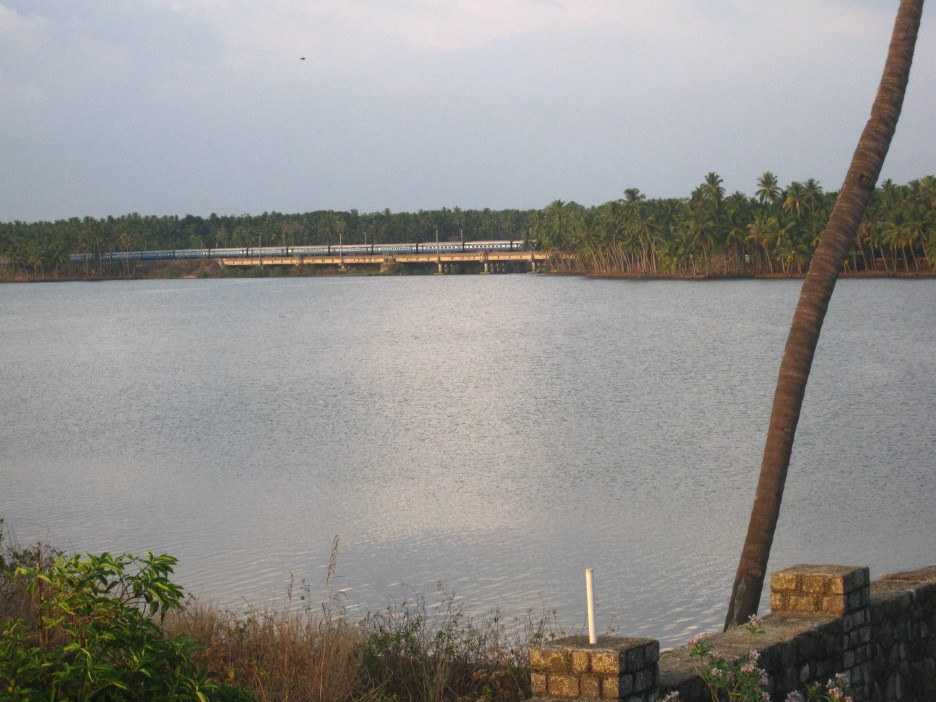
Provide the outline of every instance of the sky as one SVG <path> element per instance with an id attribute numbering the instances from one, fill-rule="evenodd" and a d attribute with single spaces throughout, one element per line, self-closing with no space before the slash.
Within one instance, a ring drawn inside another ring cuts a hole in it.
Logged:
<path id="1" fill-rule="evenodd" d="M 0 221 L 142 213 L 207 215 L 335 209 L 535 208 L 560 198 L 590 205 L 617 198 L 630 186 L 656 197 L 687 196 L 709 170 L 720 173 L 727 189 L 753 193 L 757 176 L 769 168 L 785 183 L 815 177 L 828 189 L 839 188 L 877 87 L 898 1 L 886 0 L 378 0 L 0 0 Z M 903 116 L 882 176 L 902 182 L 936 172 L 936 17 L 925 14 Z"/>

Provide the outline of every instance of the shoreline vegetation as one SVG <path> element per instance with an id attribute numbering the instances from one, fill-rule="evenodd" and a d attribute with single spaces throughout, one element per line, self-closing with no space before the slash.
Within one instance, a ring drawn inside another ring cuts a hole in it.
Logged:
<path id="1" fill-rule="evenodd" d="M 168 555 L 64 555 L 44 545 L 14 549 L 3 543 L 3 522 L 0 518 L 0 699 L 21 702 L 104 699 L 116 702 L 156 699 L 192 702 L 517 702 L 531 697 L 528 648 L 558 637 L 547 616 L 519 622 L 521 634 L 512 634 L 497 613 L 478 620 L 467 618 L 451 602 L 444 614 L 430 617 L 421 603 L 392 607 L 355 621 L 348 619 L 336 597 L 300 610 L 252 610 L 239 614 L 194 601 L 170 580 L 177 560 Z M 334 572 L 337 542 L 332 552 L 326 589 Z"/>
<path id="2" fill-rule="evenodd" d="M 0 283 L 106 282 L 136 280 L 178 280 L 248 278 L 347 277 L 397 276 L 402 275 L 416 276 L 437 274 L 432 270 L 381 272 L 374 270 L 349 268 L 345 271 L 327 268 L 315 268 L 255 266 L 232 269 L 218 263 L 202 261 L 150 262 L 139 264 L 130 275 L 118 274 L 105 270 L 87 275 L 71 273 L 61 270 L 39 277 L 22 272 L 4 275 L 0 263 Z M 596 280 L 659 281 L 677 281 L 694 282 L 740 280 L 804 280 L 806 271 L 771 272 L 754 273 L 736 272 L 723 273 L 715 271 L 690 273 L 647 272 L 623 270 L 592 271 L 576 265 L 567 264 L 541 270 L 539 274 L 583 277 Z M 838 277 L 846 279 L 872 279 L 915 280 L 936 278 L 936 268 L 923 267 L 919 270 L 843 270 Z M 444 275 L 473 274 L 455 272 Z"/>
<path id="3" fill-rule="evenodd" d="M 755 274 L 727 274 L 715 273 L 679 274 L 627 272 L 609 272 L 593 273 L 587 272 L 579 274 L 589 278 L 611 280 L 619 279 L 626 280 L 673 280 L 696 281 L 735 280 L 803 280 L 806 276 L 806 272 L 783 272 Z M 880 271 L 844 271 L 839 274 L 839 278 L 864 279 L 893 279 L 908 280 L 936 278 L 936 269 L 932 270 L 924 270 L 907 272 L 903 271 L 894 272 Z"/>
<path id="4" fill-rule="evenodd" d="M 147 263 L 102 260 L 107 253 L 146 250 L 241 247 L 483 240 L 523 240 L 537 250 L 574 253 L 572 260 L 551 267 L 551 271 L 614 278 L 647 278 L 703 280 L 729 278 L 802 278 L 837 196 L 812 179 L 783 186 L 769 170 L 757 179 L 755 196 L 727 192 L 718 173 L 710 172 L 688 197 L 651 199 L 632 187 L 621 198 L 593 207 L 557 200 L 540 210 L 462 210 L 458 208 L 412 212 L 321 211 L 293 214 L 270 212 L 259 215 L 152 216 L 133 213 L 117 217 L 70 219 L 47 222 L 0 222 L 0 282 L 289 275 L 336 275 L 332 270 L 250 268 L 240 271 L 227 270 L 214 260 Z M 856 240 L 843 265 L 843 277 L 936 277 L 936 176 L 930 175 L 899 185 L 888 180 L 875 190 Z M 68 257 L 78 253 L 92 254 L 87 262 L 73 263 Z M 376 272 L 360 271 L 341 274 L 367 276 Z"/>

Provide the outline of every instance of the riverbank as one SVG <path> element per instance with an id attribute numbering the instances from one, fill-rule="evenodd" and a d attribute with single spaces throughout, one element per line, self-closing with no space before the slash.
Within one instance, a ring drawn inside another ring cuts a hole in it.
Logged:
<path id="1" fill-rule="evenodd" d="M 806 273 L 750 273 L 734 274 L 730 273 L 688 274 L 644 273 L 592 273 L 586 272 L 577 274 L 593 279 L 622 280 L 672 280 L 695 281 L 732 280 L 800 280 L 805 279 Z M 839 278 L 856 279 L 931 279 L 936 278 L 936 271 L 925 271 L 898 272 L 882 271 L 844 271 L 839 274 Z"/>
<path id="2" fill-rule="evenodd" d="M 288 266 L 268 266 L 231 267 L 214 260 L 180 260 L 136 263 L 132 270 L 124 269 L 83 272 L 79 270 L 65 270 L 46 275 L 34 276 L 21 271 L 12 273 L 0 271 L 0 283 L 49 282 L 77 282 L 166 279 L 255 278 L 260 277 L 362 277 L 408 275 L 438 275 L 435 266 L 408 269 L 398 268 L 384 272 L 375 268 L 355 267 L 340 270 L 336 267 Z M 580 276 L 592 279 L 613 280 L 662 280 L 677 281 L 754 280 L 800 280 L 805 278 L 806 272 L 769 272 L 719 273 L 715 272 L 692 274 L 628 272 L 600 272 L 552 267 L 539 271 L 551 275 Z M 936 278 L 936 270 L 925 269 L 918 271 L 843 271 L 839 278 L 856 279 L 896 279 L 907 280 Z M 464 270 L 450 272 L 445 275 L 478 275 L 481 271 Z"/>
<path id="3" fill-rule="evenodd" d="M 76 268 L 68 268 L 48 274 L 35 275 L 22 271 L 5 271 L 0 267 L 0 283 L 53 282 L 79 282 L 129 280 L 236 278 L 281 277 L 325 277 L 348 276 L 354 277 L 435 275 L 439 273 L 437 263 L 432 263 L 416 266 L 395 266 L 382 269 L 377 266 L 368 266 L 308 265 L 304 266 L 288 265 L 250 265 L 226 266 L 219 260 L 201 260 L 156 261 L 140 263 L 136 262 L 130 270 L 118 265 L 94 271 L 83 272 Z M 445 271 L 445 275 L 468 275 L 481 273 L 480 264 L 473 267 L 452 267 Z M 521 271 L 506 268 L 490 271 L 500 273 Z"/>
<path id="4" fill-rule="evenodd" d="M 33 694 L 55 689 L 63 696 L 87 685 L 117 691 L 114 700 L 151 699 L 168 687 L 176 689 L 174 699 L 207 702 L 387 702 L 410 699 L 414 702 L 518 702 L 531 696 L 528 647 L 546 642 L 545 621 L 530 624 L 523 637 L 510 638 L 497 614 L 479 622 L 466 618 L 452 604 L 443 615 L 428 616 L 424 605 L 401 605 L 351 621 L 336 602 L 308 603 L 299 611 L 251 610 L 241 615 L 184 598 L 182 590 L 169 580 L 176 562 L 171 556 L 62 555 L 42 545 L 19 549 L 3 548 L 3 522 L 0 518 L 0 688 L 16 700 L 34 699 Z"/>

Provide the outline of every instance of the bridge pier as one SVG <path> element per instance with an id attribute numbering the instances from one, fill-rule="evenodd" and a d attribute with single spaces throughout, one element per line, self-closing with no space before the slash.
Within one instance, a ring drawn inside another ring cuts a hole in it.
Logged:
<path id="1" fill-rule="evenodd" d="M 409 253 L 385 255 L 345 253 L 341 254 L 313 255 L 303 252 L 295 252 L 289 256 L 282 255 L 267 257 L 241 255 L 237 257 L 221 258 L 222 266 L 253 266 L 295 266 L 305 270 L 313 266 L 323 266 L 335 271 L 344 273 L 358 268 L 377 267 L 383 272 L 390 273 L 405 268 L 438 274 L 480 271 L 485 274 L 530 271 L 537 272 L 549 265 L 543 252 L 513 251 L 443 251 L 444 252 Z"/>

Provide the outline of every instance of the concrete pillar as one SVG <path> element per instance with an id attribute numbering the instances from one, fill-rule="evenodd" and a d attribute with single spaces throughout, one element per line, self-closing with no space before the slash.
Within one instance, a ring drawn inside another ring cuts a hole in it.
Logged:
<path id="1" fill-rule="evenodd" d="M 658 679 L 659 644 L 657 640 L 641 638 L 600 637 L 596 646 L 589 645 L 587 637 L 567 637 L 530 650 L 531 680 L 533 694 L 535 699 L 597 700 L 625 700 L 629 702 L 656 702 Z"/>

